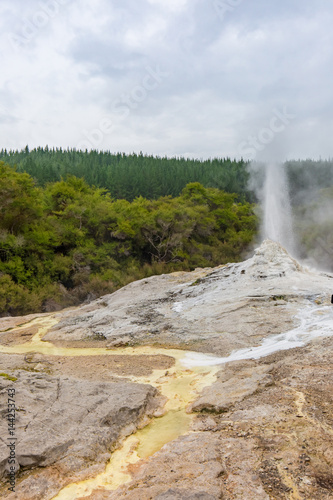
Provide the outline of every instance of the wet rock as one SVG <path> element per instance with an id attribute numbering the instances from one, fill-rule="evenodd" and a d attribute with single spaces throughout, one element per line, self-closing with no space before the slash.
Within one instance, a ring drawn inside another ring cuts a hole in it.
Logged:
<path id="1" fill-rule="evenodd" d="M 254 256 L 242 263 L 230 264 L 212 269 L 198 269 L 190 273 L 173 273 L 168 275 L 156 276 L 129 284 L 116 292 L 76 309 L 59 313 L 60 322 L 47 333 L 44 339 L 57 343 L 74 343 L 80 340 L 104 338 L 107 346 L 143 345 L 156 344 L 169 347 L 178 347 L 226 356 L 235 349 L 257 345 L 264 337 L 289 330 L 295 325 L 294 316 L 298 309 L 308 301 L 324 300 L 331 296 L 332 282 L 330 277 L 314 274 L 303 268 L 277 243 L 266 241 L 255 252 Z"/>
<path id="2" fill-rule="evenodd" d="M 122 435 L 133 433 L 145 415 L 153 413 L 157 408 L 156 389 L 149 385 L 137 384 L 128 382 L 104 383 L 60 377 L 56 378 L 43 374 L 20 371 L 15 385 L 17 410 L 15 435 L 17 439 L 16 452 L 16 470 L 40 467 L 47 468 L 56 463 L 63 476 L 59 483 L 60 487 L 68 475 L 88 470 L 91 465 L 98 463 L 104 464 L 110 456 L 110 452 Z M 8 450 L 6 444 L 0 441 L 0 452 L 1 475 L 4 480 L 8 466 Z M 7 401 L 7 391 L 0 391 L 1 413 L 5 416 Z M 6 418 L 0 421 L 1 435 L 6 437 L 8 433 Z M 48 482 L 45 478 L 41 481 L 39 494 L 47 492 Z M 23 494 L 26 479 L 22 479 L 17 489 Z M 36 498 L 25 493 L 25 500 Z"/>
<path id="3" fill-rule="evenodd" d="M 59 313 L 60 322 L 47 333 L 45 339 L 56 343 L 77 341 L 87 339 L 105 338 L 108 346 L 141 345 L 157 344 L 161 346 L 185 348 L 224 356 L 236 349 L 257 345 L 262 338 L 291 329 L 295 323 L 293 318 L 298 309 L 308 301 L 329 298 L 332 291 L 331 277 L 314 274 L 303 268 L 277 243 L 266 241 L 255 252 L 254 256 L 242 263 L 230 264 L 212 269 L 199 269 L 190 273 L 175 273 L 153 277 L 132 283 L 117 291 L 80 308 Z"/>
<path id="4" fill-rule="evenodd" d="M 105 493 L 100 498 L 112 500 L 138 500 L 157 499 L 164 500 L 170 498 L 171 492 L 175 492 L 175 499 L 198 500 L 207 500 L 220 499 L 222 490 L 222 479 L 225 469 L 221 458 L 218 438 L 214 433 L 202 432 L 181 437 L 165 446 L 138 469 L 134 470 L 132 483 L 120 488 L 115 492 Z M 90 499 L 99 497 L 94 493 Z"/>
<path id="5" fill-rule="evenodd" d="M 268 373 L 272 368 L 269 366 L 257 366 L 254 361 L 230 362 L 218 373 L 217 381 L 202 391 L 201 395 L 191 406 L 191 410 L 196 412 L 201 411 L 216 413 L 222 413 L 228 411 L 231 406 L 258 391 L 272 384 L 273 380 L 272 376 Z"/>
<path id="6" fill-rule="evenodd" d="M 203 390 L 191 407 L 194 414 L 190 433 L 167 444 L 151 457 L 130 465 L 131 480 L 114 491 L 96 490 L 89 496 L 91 500 L 132 500 L 203 499 L 262 500 L 292 498 L 319 498 L 324 500 L 332 498 L 333 440 L 332 434 L 333 416 L 333 339 L 331 335 L 329 307 L 333 284 L 331 276 L 313 273 L 302 267 L 274 242 L 265 242 L 248 261 L 210 269 L 198 269 L 192 273 L 174 273 L 133 283 L 113 294 L 76 309 L 54 313 L 61 321 L 47 333 L 45 340 L 76 347 L 107 346 L 114 348 L 132 343 L 182 348 L 225 356 L 238 349 L 258 346 L 263 338 L 294 328 L 304 318 L 294 316 L 308 304 L 315 308 L 311 328 L 315 331 L 317 322 L 327 321 L 326 338 L 320 337 L 305 346 L 274 353 L 255 361 L 235 361 L 225 364 L 218 373 L 216 382 Z M 161 356 L 137 356 L 135 362 L 130 355 L 66 358 L 31 353 L 27 358 L 17 354 L 1 354 L 1 371 L 19 379 L 15 382 L 0 377 L 0 468 L 5 479 L 8 453 L 5 438 L 8 430 L 6 419 L 7 389 L 14 385 L 17 390 L 17 457 L 20 467 L 16 494 L 9 496 L 4 482 L 0 496 L 12 500 L 51 500 L 64 485 L 93 477 L 103 471 L 105 464 L 123 436 L 133 432 L 146 421 L 146 415 L 163 415 L 156 392 L 151 386 L 115 378 L 126 376 L 148 381 L 154 369 L 164 369 L 165 377 L 173 363 Z M 25 343 L 35 331 L 18 326 L 35 317 L 0 320 L 0 343 L 7 346 Z M 322 309 L 326 305 L 324 318 Z"/>

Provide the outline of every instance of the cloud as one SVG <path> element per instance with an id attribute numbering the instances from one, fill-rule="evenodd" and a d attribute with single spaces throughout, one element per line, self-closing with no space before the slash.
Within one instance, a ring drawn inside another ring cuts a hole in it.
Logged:
<path id="1" fill-rule="evenodd" d="M 331 96 L 333 35 L 331 29 L 333 18 L 333 6 L 323 0 L 314 3 L 309 1 L 253 2 L 220 0 L 233 6 L 220 16 L 213 0 L 121 0 L 76 1 L 72 0 L 2 0 L 0 8 L 0 48 L 3 64 L 0 83 L 0 129 L 3 147 L 16 148 L 41 145 L 75 147 L 84 140 L 88 132 L 99 128 L 105 118 L 113 122 L 112 132 L 104 133 L 99 148 L 115 151 L 142 151 L 154 154 L 183 154 L 202 157 L 219 156 L 240 157 L 240 145 L 267 128 L 276 108 L 285 108 L 296 117 L 257 155 L 289 157 L 331 157 L 332 111 Z M 144 85 L 151 70 L 167 74 L 148 91 Z M 122 101 L 132 95 L 132 107 Z"/>

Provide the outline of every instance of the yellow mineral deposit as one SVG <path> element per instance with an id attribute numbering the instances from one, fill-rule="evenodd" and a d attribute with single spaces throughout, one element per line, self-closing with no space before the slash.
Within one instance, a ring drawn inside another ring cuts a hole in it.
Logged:
<path id="1" fill-rule="evenodd" d="M 161 353 L 175 357 L 176 361 L 175 366 L 165 374 L 165 370 L 155 370 L 150 377 L 131 377 L 131 379 L 140 382 L 148 383 L 159 389 L 162 394 L 168 398 L 165 408 L 165 413 L 162 417 L 153 418 L 148 425 L 126 439 L 120 449 L 114 452 L 104 472 L 94 478 L 65 487 L 53 500 L 67 500 L 89 496 L 93 491 L 98 489 L 113 490 L 130 481 L 131 477 L 127 471 L 128 466 L 151 456 L 169 442 L 189 432 L 192 416 L 186 412 L 186 407 L 204 387 L 211 384 L 215 379 L 216 367 L 206 369 L 202 367 L 191 370 L 185 369 L 181 366 L 180 359 L 185 356 L 185 351 L 156 349 L 149 349 L 150 355 L 152 350 L 157 354 Z M 138 348 L 141 353 L 144 348 Z"/>
<path id="2" fill-rule="evenodd" d="M 145 346 L 133 348 L 129 347 L 113 350 L 102 348 L 69 348 L 56 346 L 42 339 L 50 328 L 58 322 L 53 315 L 32 320 L 29 324 L 39 326 L 38 332 L 34 335 L 30 342 L 15 346 L 0 346 L 0 352 L 8 354 L 24 354 L 35 352 L 50 356 L 60 356 L 73 357 L 77 356 L 122 355 L 165 355 L 173 357 L 175 361 L 174 366 L 167 370 L 154 370 L 150 376 L 137 377 L 133 376 L 128 377 L 134 382 L 150 384 L 158 389 L 167 399 L 162 416 L 152 418 L 149 424 L 124 440 L 120 448 L 112 453 L 112 456 L 104 472 L 93 478 L 66 486 L 52 500 L 70 500 L 88 496 L 95 490 L 115 490 L 121 485 L 131 481 L 131 476 L 128 471 L 128 466 L 151 456 L 169 442 L 189 432 L 192 415 L 185 410 L 204 387 L 213 384 L 218 367 L 199 367 L 188 369 L 182 366 L 181 360 L 188 351 L 184 351 L 176 349 L 164 349 Z"/>
<path id="3" fill-rule="evenodd" d="M 115 451 L 106 467 L 105 471 L 94 478 L 85 480 L 78 483 L 74 483 L 69 485 L 59 492 L 60 493 L 51 500 L 73 500 L 77 498 L 82 498 L 90 495 L 93 490 L 114 490 L 131 480 L 131 476 L 127 471 L 128 466 L 138 461 L 139 459 L 134 449 L 137 445 L 137 440 L 134 435 L 132 435 L 126 439 L 121 448 Z"/>

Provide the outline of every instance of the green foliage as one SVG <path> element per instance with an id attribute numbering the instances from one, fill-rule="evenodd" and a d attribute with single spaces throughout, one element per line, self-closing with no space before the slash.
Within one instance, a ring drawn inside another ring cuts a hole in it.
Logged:
<path id="1" fill-rule="evenodd" d="M 18 234 L 22 228 L 36 220 L 41 215 L 42 209 L 40 190 L 35 187 L 33 179 L 27 174 L 20 174 L 0 161 L 0 211 L 1 229 L 12 234 Z"/>
<path id="2" fill-rule="evenodd" d="M 84 152 L 73 150 L 51 149 L 47 147 L 30 150 L 26 148 L 20 151 L 0 151 L 0 158 L 8 164 L 17 166 L 17 172 L 27 172 L 35 179 L 39 186 L 44 186 L 50 182 L 56 182 L 70 174 L 78 178 L 84 178 L 88 185 L 107 189 L 114 198 L 131 201 L 140 196 L 149 199 L 157 199 L 163 196 L 177 197 L 189 182 L 199 182 L 205 187 L 214 187 L 232 193 L 238 193 L 242 199 L 250 199 L 250 194 L 247 187 L 248 179 L 247 164 L 243 161 L 238 161 L 227 158 L 202 160 L 183 158 L 162 158 L 139 154 L 128 155 L 121 153 L 113 154 L 109 152 L 89 151 Z M 70 199 L 71 188 L 68 193 Z"/>
<path id="3" fill-rule="evenodd" d="M 150 200 L 140 196 L 131 202 L 123 199 L 114 200 L 105 189 L 89 186 L 85 180 L 70 175 L 65 179 L 46 184 L 44 188 L 37 187 L 27 173 L 19 173 L 10 167 L 1 164 L 1 173 L 4 187 L 0 191 L 0 205 L 13 210 L 15 217 L 4 211 L 0 221 L 0 314 L 25 314 L 36 311 L 49 311 L 72 305 L 112 292 L 131 281 L 156 274 L 180 270 L 190 270 L 200 266 L 212 266 L 238 260 L 255 234 L 257 221 L 253 213 L 253 206 L 246 202 L 238 202 L 236 194 L 226 193 L 216 188 L 206 187 L 197 182 L 188 184 L 177 197 L 166 196 Z"/>

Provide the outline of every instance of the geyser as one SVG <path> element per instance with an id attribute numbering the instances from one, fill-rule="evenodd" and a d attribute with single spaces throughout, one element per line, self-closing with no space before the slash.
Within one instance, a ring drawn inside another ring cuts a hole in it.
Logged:
<path id="1" fill-rule="evenodd" d="M 287 249 L 289 253 L 295 255 L 295 245 L 293 231 L 291 204 L 289 194 L 288 181 L 284 165 L 271 163 L 265 166 L 265 177 L 262 203 L 264 214 L 262 232 L 263 239 L 270 239 L 280 244 Z"/>

